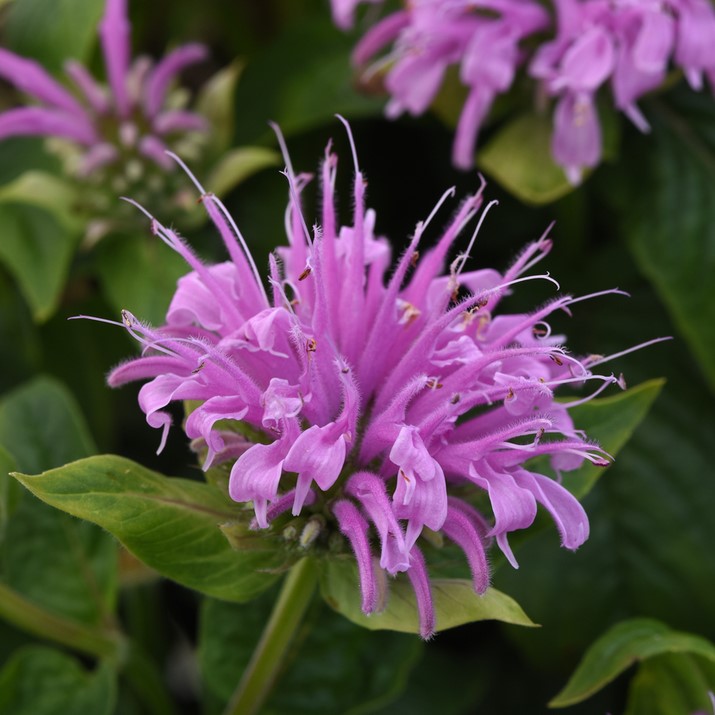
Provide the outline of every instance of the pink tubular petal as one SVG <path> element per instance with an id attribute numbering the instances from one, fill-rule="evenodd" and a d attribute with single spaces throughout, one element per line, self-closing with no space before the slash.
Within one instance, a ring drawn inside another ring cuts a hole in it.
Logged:
<path id="1" fill-rule="evenodd" d="M 100 86 L 89 72 L 84 65 L 75 60 L 68 60 L 65 64 L 65 71 L 84 96 L 88 103 L 97 114 L 104 114 L 108 112 L 110 107 L 109 101 L 105 90 Z"/>
<path id="2" fill-rule="evenodd" d="M 128 20 L 127 5 L 127 0 L 107 0 L 104 16 L 99 25 L 99 31 L 108 79 L 116 109 L 120 117 L 127 117 L 131 110 L 131 103 L 127 89 L 126 82 L 130 59 L 130 24 Z"/>
<path id="3" fill-rule="evenodd" d="M 368 536 L 368 523 L 353 503 L 347 500 L 342 500 L 333 505 L 332 510 L 338 521 L 340 530 L 349 541 L 354 552 L 358 567 L 362 597 L 362 609 L 365 614 L 370 614 L 376 610 L 378 593 L 373 567 L 371 551 Z"/>
<path id="4" fill-rule="evenodd" d="M 164 57 L 156 66 L 148 77 L 144 89 L 143 103 L 146 114 L 151 118 L 156 117 L 164 103 L 167 90 L 170 83 L 185 67 L 205 59 L 208 53 L 207 48 L 199 44 L 188 44 L 177 48 Z"/>
<path id="5" fill-rule="evenodd" d="M 495 94 L 488 86 L 480 84 L 471 90 L 462 109 L 456 130 L 452 154 L 453 163 L 460 169 L 467 170 L 473 168 L 476 142 L 480 126 L 491 107 Z"/>
<path id="6" fill-rule="evenodd" d="M 174 163 L 167 154 L 167 145 L 157 137 L 153 135 L 146 135 L 140 140 L 138 149 L 140 154 L 151 160 L 164 170 L 169 171 L 174 170 Z"/>
<path id="7" fill-rule="evenodd" d="M 410 23 L 410 13 L 406 10 L 393 13 L 372 27 L 357 44 L 352 55 L 353 64 L 360 65 L 365 63 L 391 41 L 395 39 L 402 29 Z"/>
<path id="8" fill-rule="evenodd" d="M 346 488 L 346 492 L 360 503 L 375 526 L 380 537 L 382 546 L 380 566 L 392 575 L 407 569 L 409 565 L 404 535 L 398 523 L 386 492 L 384 482 L 376 475 L 366 472 L 358 472 L 349 479 Z"/>
<path id="9" fill-rule="evenodd" d="M 119 153 L 116 147 L 108 143 L 105 142 L 95 145 L 89 149 L 82 158 L 78 171 L 81 176 L 86 177 L 104 166 L 113 162 L 119 157 Z"/>
<path id="10" fill-rule="evenodd" d="M 560 533 L 562 546 L 572 550 L 579 548 L 589 537 L 589 522 L 585 511 L 579 502 L 570 492 L 553 480 L 542 475 L 524 470 L 517 470 L 514 474 L 514 479 L 522 488 L 527 489 L 535 496 L 536 500 L 550 512 Z"/>
<path id="11" fill-rule="evenodd" d="M 85 110 L 69 92 L 46 72 L 39 63 L 19 56 L 3 48 L 0 48 L 0 77 L 8 81 L 21 91 L 31 95 L 43 102 L 83 119 L 87 121 Z"/>
<path id="12" fill-rule="evenodd" d="M 202 131 L 207 131 L 209 127 L 208 121 L 200 115 L 193 112 L 182 110 L 171 110 L 160 113 L 156 117 L 153 124 L 154 131 L 161 135 L 177 132 Z"/>
<path id="13" fill-rule="evenodd" d="M 415 593 L 420 626 L 420 635 L 425 640 L 429 640 L 435 633 L 435 615 L 429 579 L 424 558 L 418 547 L 413 546 L 410 552 L 410 566 L 407 573 Z"/>
<path id="14" fill-rule="evenodd" d="M 92 145 L 96 140 L 96 135 L 93 127 L 84 121 L 80 121 L 77 117 L 58 110 L 39 107 L 21 107 L 15 109 L 11 109 L 0 114 L 0 140 L 14 136 L 54 136 L 72 140 L 86 146 Z"/>
<path id="15" fill-rule="evenodd" d="M 463 550 L 469 564 L 472 575 L 475 592 L 481 595 L 485 592 L 489 584 L 489 568 L 484 547 L 481 536 L 470 519 L 461 510 L 450 507 L 442 529 L 443 533 Z"/>
<path id="16" fill-rule="evenodd" d="M 570 181 L 575 184 L 580 182 L 582 168 L 595 166 L 601 158 L 601 132 L 592 96 L 567 94 L 558 103 L 555 111 L 554 130 L 552 142 L 552 149 L 555 160 L 564 168 Z"/>

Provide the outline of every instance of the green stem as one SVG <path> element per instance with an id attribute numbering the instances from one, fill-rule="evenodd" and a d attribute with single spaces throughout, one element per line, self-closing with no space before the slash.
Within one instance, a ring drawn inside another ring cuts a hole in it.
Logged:
<path id="1" fill-rule="evenodd" d="M 124 655 L 124 639 L 119 632 L 96 629 L 55 614 L 35 604 L 0 581 L 0 616 L 12 624 L 36 636 L 50 640 L 91 655 L 102 658 L 106 657 L 121 660 Z"/>
<path id="2" fill-rule="evenodd" d="M 284 661 L 287 651 L 311 601 L 317 581 L 317 572 L 314 562 L 308 558 L 304 558 L 295 565 L 287 576 L 264 631 L 238 686 L 223 715 L 257 715 L 270 692 Z"/>

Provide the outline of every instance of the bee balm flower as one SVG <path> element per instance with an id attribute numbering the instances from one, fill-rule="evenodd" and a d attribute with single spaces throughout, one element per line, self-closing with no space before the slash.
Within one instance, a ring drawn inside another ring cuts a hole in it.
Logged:
<path id="1" fill-rule="evenodd" d="M 65 87 L 51 76 L 36 62 L 0 48 L 0 76 L 38 101 L 39 105 L 14 108 L 0 114 L 0 139 L 23 135 L 39 135 L 62 140 L 64 154 L 69 154 L 74 172 L 81 177 L 106 176 L 97 172 L 108 169 L 120 190 L 136 185 L 139 179 L 145 182 L 147 173 L 155 175 L 161 182 L 164 174 L 175 166 L 166 154 L 167 147 L 188 152 L 190 138 L 209 129 L 206 120 L 198 114 L 172 106 L 168 90 L 172 82 L 184 68 L 204 59 L 207 53 L 203 45 L 189 44 L 176 48 L 155 65 L 146 57 L 140 57 L 130 64 L 130 27 L 127 15 L 127 0 L 107 0 L 104 16 L 99 25 L 99 33 L 106 69 L 108 88 L 97 82 L 83 65 L 72 59 L 65 64 L 72 87 Z"/>
<path id="2" fill-rule="evenodd" d="M 554 401 L 555 389 L 596 380 L 599 391 L 617 379 L 592 373 L 596 358 L 574 358 L 563 346 L 564 337 L 551 332 L 549 317 L 581 300 L 567 296 L 556 298 L 528 313 L 501 313 L 500 300 L 523 280 L 551 278 L 528 274 L 552 247 L 546 236 L 528 246 L 506 272 L 468 266 L 469 253 L 485 213 L 481 217 L 465 252 L 448 261 L 458 238 L 481 211 L 484 185 L 460 205 L 435 245 L 420 257 L 419 244 L 438 210 L 453 192 L 447 191 L 429 217 L 418 226 L 393 267 L 389 242 L 376 234 L 376 215 L 365 204 L 366 183 L 355 159 L 352 219 L 341 225 L 335 210 L 336 157 L 328 147 L 320 172 L 321 196 L 320 225 L 308 230 L 299 202 L 308 177 L 294 174 L 286 154 L 290 196 L 285 223 L 289 243 L 271 256 L 265 285 L 244 240 L 221 202 L 198 185 L 204 206 L 223 238 L 230 260 L 206 266 L 176 232 L 150 217 L 153 232 L 186 259 L 191 271 L 180 280 L 163 327 L 152 328 L 125 312 L 124 325 L 142 346 L 142 355 L 116 367 L 108 378 L 112 387 L 140 379 L 139 403 L 149 424 L 166 434 L 172 419 L 165 409 L 171 402 L 191 400 L 196 406 L 185 421 L 186 436 L 206 446 L 204 469 L 223 463 L 230 465 L 229 493 L 234 500 L 253 504 L 255 529 L 283 529 L 291 518 L 290 531 L 304 548 L 334 550 L 336 539 L 354 554 L 358 566 L 363 610 L 368 614 L 380 609 L 386 578 L 404 572 L 414 586 L 424 638 L 436 628 L 426 563 L 421 547 L 424 531 L 439 532 L 463 549 L 478 594 L 490 583 L 486 552 L 492 539 L 515 566 L 508 535 L 533 523 L 539 504 L 552 514 L 565 548 L 576 549 L 588 538 L 589 524 L 583 508 L 566 489 L 531 466 L 534 457 L 546 457 L 557 472 L 575 469 L 585 461 L 606 465 L 606 454 L 574 427 L 568 410 L 580 401 Z"/>

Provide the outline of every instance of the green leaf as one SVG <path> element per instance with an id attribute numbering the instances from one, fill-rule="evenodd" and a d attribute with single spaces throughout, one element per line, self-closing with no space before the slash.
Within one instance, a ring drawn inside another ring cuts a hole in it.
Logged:
<path id="1" fill-rule="evenodd" d="M 382 100 L 360 95 L 352 86 L 352 71 L 349 58 L 354 39 L 337 30 L 325 12 L 306 14 L 305 18 L 291 24 L 247 66 L 236 93 L 237 135 L 241 143 L 253 142 L 262 138 L 272 138 L 272 133 L 266 123 L 268 118 L 278 123 L 285 135 L 302 132 L 335 120 L 333 115 L 340 113 L 352 118 L 376 115 L 381 112 Z"/>
<path id="2" fill-rule="evenodd" d="M 233 550 L 219 529 L 220 525 L 240 519 L 244 510 L 211 485 L 182 479 L 166 477 L 120 457 L 104 455 L 78 461 L 36 476 L 14 474 L 33 493 L 47 503 L 69 513 L 97 524 L 116 536 L 133 554 L 163 575 L 189 587 L 218 598 L 237 601 L 249 600 L 270 585 L 277 578 L 270 570 L 282 567 L 283 558 L 272 539 L 244 529 L 241 550 Z"/>
<path id="3" fill-rule="evenodd" d="M 713 703 L 708 694 L 715 691 L 715 662 L 693 655 L 673 654 L 657 656 L 649 659 L 640 666 L 630 685 L 626 715 L 671 715 L 675 713 L 708 713 L 712 711 Z"/>
<path id="4" fill-rule="evenodd" d="M 5 36 L 9 48 L 21 55 L 28 56 L 40 61 L 49 70 L 59 73 L 65 61 L 70 58 L 86 60 L 96 35 L 97 26 L 105 4 L 104 0 L 54 0 L 49 3 L 45 0 L 24 0 L 13 3 L 8 14 Z"/>
<path id="5" fill-rule="evenodd" d="M 0 208 L 0 222 L 3 232 L 0 244 L 0 259 L 9 269 L 15 278 L 37 321 L 44 321 L 56 310 L 72 256 L 79 237 L 65 226 L 53 215 L 42 209 L 19 203 L 1 203 Z"/>
<path id="6" fill-rule="evenodd" d="M 239 147 L 224 154 L 221 159 L 212 169 L 206 181 L 207 189 L 219 196 L 224 196 L 237 185 L 253 174 L 265 168 L 278 165 L 280 157 L 276 152 L 262 147 Z"/>
<path id="7" fill-rule="evenodd" d="M 134 235 L 124 234 L 111 236 L 101 242 L 97 248 L 97 265 L 104 293 L 119 315 L 122 309 L 127 309 L 141 319 L 155 325 L 164 324 L 169 304 L 175 292 L 178 279 L 190 270 L 183 258 L 153 237 L 139 233 Z"/>
<path id="8" fill-rule="evenodd" d="M 323 564 L 321 579 L 321 590 L 324 598 L 331 607 L 353 622 L 370 630 L 390 630 L 409 633 L 420 633 L 419 622 L 413 589 L 406 578 L 398 578 L 390 583 L 387 605 L 383 612 L 367 616 L 362 612 L 360 591 L 356 566 L 350 561 L 328 561 Z M 491 588 L 482 596 L 475 594 L 471 581 L 460 579 L 431 579 L 431 587 L 435 610 L 437 631 L 441 631 L 464 624 L 482 620 L 496 620 L 521 626 L 535 626 L 517 603 L 507 595 Z"/>
<path id="9" fill-rule="evenodd" d="M 532 204 L 545 204 L 564 196 L 574 189 L 559 166 L 554 161 L 551 154 L 551 144 L 552 122 L 549 116 L 529 113 L 511 121 L 496 133 L 477 155 L 477 165 L 509 191 L 523 201 Z"/>
<path id="10" fill-rule="evenodd" d="M 239 59 L 234 61 L 213 75 L 201 88 L 196 101 L 196 111 L 209 121 L 211 128 L 211 135 L 209 139 L 211 153 L 224 152 L 230 145 L 235 126 L 234 97 L 237 83 L 243 71 L 244 65 Z"/>
<path id="11" fill-rule="evenodd" d="M 331 715 L 337 713 L 358 715 L 391 700 L 404 688 L 406 678 L 422 648 L 419 639 L 403 635 L 370 632 L 351 623 L 317 601 L 287 658 L 287 665 L 262 712 L 266 715 Z M 248 604 L 237 605 L 206 599 L 202 605 L 199 647 L 199 662 L 206 690 L 217 705 L 216 712 L 229 699 L 257 644 L 263 628 L 269 617 L 276 594 L 274 589 Z"/>
<path id="12" fill-rule="evenodd" d="M 4 448 L 0 447 L 0 547 L 4 540 L 7 522 L 17 504 L 19 493 L 15 488 L 16 482 L 9 478 L 9 473 L 17 469 L 16 463 L 12 456 Z"/>
<path id="13" fill-rule="evenodd" d="M 24 471 L 42 471 L 91 454 L 96 450 L 80 411 L 70 393 L 58 382 L 51 378 L 41 376 L 5 395 L 0 401 L 0 445 L 4 446 L 14 458 L 18 468 Z"/>
<path id="14" fill-rule="evenodd" d="M 54 175 L 44 171 L 31 170 L 23 173 L 10 183 L 0 187 L 0 203 L 17 203 L 36 207 L 45 210 L 55 218 L 67 229 L 79 233 L 83 227 L 83 222 L 78 219 L 75 209 L 77 201 L 77 192 L 73 185 Z"/>
<path id="15" fill-rule="evenodd" d="M 661 391 L 665 381 L 661 379 L 655 379 L 641 384 L 624 392 L 608 397 L 593 400 L 570 410 L 575 426 L 584 430 L 590 439 L 594 440 L 611 455 L 615 456 L 628 441 L 637 427 L 643 420 Z M 588 462 L 579 469 L 562 475 L 562 484 L 579 498 L 583 498 L 591 489 L 603 473 L 604 469 Z"/>
<path id="16" fill-rule="evenodd" d="M 83 714 L 110 715 L 113 711 L 116 694 L 116 674 L 108 664 L 101 664 L 93 672 L 89 672 L 74 658 L 52 649 L 43 647 L 26 647 L 16 653 L 7 663 L 0 673 L 0 715 L 78 715 Z"/>
<path id="17" fill-rule="evenodd" d="M 633 141 L 630 161 L 632 182 L 637 182 L 638 190 L 623 208 L 626 235 L 640 268 L 653 283 L 679 329 L 688 342 L 711 386 L 715 390 L 715 293 L 711 287 L 715 266 L 715 202 L 712 195 L 715 182 L 715 134 L 711 131 L 715 121 L 715 105 L 709 96 L 688 92 L 681 95 L 674 94 L 669 101 L 654 102 L 648 116 L 654 131 L 644 140 Z"/>
<path id="18" fill-rule="evenodd" d="M 6 538 L 0 549 L 2 579 L 4 583 L 34 603 L 50 611 L 84 623 L 100 624 L 113 609 L 116 593 L 116 549 L 114 541 L 108 534 L 88 524 L 80 523 L 46 506 L 24 492 L 6 524 Z M 90 454 L 96 450 L 78 407 L 71 396 L 60 383 L 45 377 L 40 377 L 6 395 L 0 402 L 0 443 L 11 453 L 18 468 L 30 471 L 47 469 Z"/>
<path id="19" fill-rule="evenodd" d="M 548 703 L 552 707 L 564 707 L 580 702 L 599 690 L 635 663 L 653 656 L 668 653 L 688 653 L 698 655 L 715 663 L 715 646 L 705 639 L 695 635 L 671 630 L 668 626 L 657 620 L 641 618 L 629 620 L 618 624 L 605 633 L 589 648 L 567 685 Z"/>

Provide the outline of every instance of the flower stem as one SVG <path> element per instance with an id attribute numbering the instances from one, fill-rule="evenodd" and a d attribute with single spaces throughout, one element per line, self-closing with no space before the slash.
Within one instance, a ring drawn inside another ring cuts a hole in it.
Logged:
<path id="1" fill-rule="evenodd" d="M 314 561 L 309 558 L 303 558 L 291 570 L 285 580 L 272 612 L 250 661 L 223 715 L 256 715 L 266 700 L 284 662 L 285 656 L 307 608 L 311 601 L 317 581 L 317 573 Z"/>
<path id="2" fill-rule="evenodd" d="M 12 624 L 30 633 L 97 657 L 106 657 L 122 661 L 125 655 L 126 646 L 124 637 L 118 631 L 95 628 L 82 624 L 46 610 L 30 601 L 21 594 L 0 582 L 0 616 Z"/>

